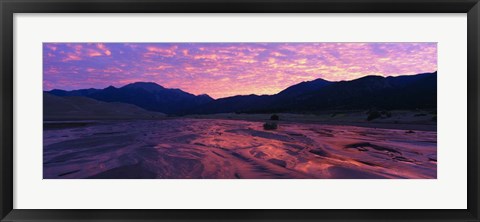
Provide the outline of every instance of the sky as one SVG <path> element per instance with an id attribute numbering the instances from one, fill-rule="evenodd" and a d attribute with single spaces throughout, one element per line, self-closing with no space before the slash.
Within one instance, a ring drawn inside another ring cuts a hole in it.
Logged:
<path id="1" fill-rule="evenodd" d="M 437 43 L 432 43 L 43 43 L 43 80 L 44 90 L 59 89 L 69 90 L 91 88 L 101 89 L 110 86 L 120 87 L 133 82 L 154 82 L 167 88 L 178 88 L 195 95 L 207 94 L 214 98 L 220 98 L 237 95 L 260 94 L 274 94 L 294 84 L 319 78 L 331 81 L 351 80 L 370 75 L 394 76 L 433 72 L 437 70 Z"/>

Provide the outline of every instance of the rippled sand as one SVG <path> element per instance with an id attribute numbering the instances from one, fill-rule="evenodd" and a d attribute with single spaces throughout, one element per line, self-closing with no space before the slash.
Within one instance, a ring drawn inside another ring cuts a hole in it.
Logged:
<path id="1" fill-rule="evenodd" d="M 118 179 L 135 178 L 154 178 L 185 179 L 196 178 L 225 179 L 229 178 L 260 179 L 282 178 L 286 179 L 315 178 L 355 179 L 364 178 L 436 178 L 436 149 L 437 145 L 436 132 L 403 130 L 297 123 L 279 123 L 279 130 L 265 131 L 261 122 L 234 120 L 170 119 L 172 120 L 107 122 L 83 124 L 70 128 L 63 127 L 44 131 L 44 178 L 76 178 Z"/>

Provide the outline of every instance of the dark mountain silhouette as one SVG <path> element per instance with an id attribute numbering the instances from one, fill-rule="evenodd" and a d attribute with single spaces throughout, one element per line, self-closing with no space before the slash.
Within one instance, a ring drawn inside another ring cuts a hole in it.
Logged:
<path id="1" fill-rule="evenodd" d="M 392 77 L 368 76 L 349 81 L 331 82 L 321 79 L 300 83 L 289 87 L 275 95 L 242 95 L 223 98 L 214 100 L 207 95 L 194 96 L 179 89 L 167 89 L 155 83 L 134 83 L 118 88 L 111 86 L 102 90 L 90 89 L 69 91 L 53 90 L 48 92 L 60 96 L 80 95 L 108 102 L 120 102 L 134 104 L 147 110 L 158 111 L 169 114 L 183 115 L 188 114 L 207 114 L 236 112 L 245 113 L 301 112 L 314 112 L 326 110 L 390 109 L 406 109 L 437 108 L 437 72 L 405 76 Z"/>
<path id="2" fill-rule="evenodd" d="M 246 112 L 254 108 L 262 107 L 265 103 L 270 101 L 271 96 L 263 95 L 262 96 L 256 95 L 241 95 L 237 96 L 222 98 L 218 99 L 202 105 L 196 107 L 181 114 L 204 114 L 223 113 L 242 112 Z"/>
<path id="3" fill-rule="evenodd" d="M 126 85 L 121 88 L 128 89 L 143 89 L 151 93 L 156 93 L 165 90 L 165 88 L 155 83 L 151 82 L 136 82 Z"/>
<path id="4" fill-rule="evenodd" d="M 332 83 L 322 79 L 315 79 L 317 80 L 303 82 L 289 87 L 277 94 L 269 96 L 267 95 L 242 95 L 223 98 L 218 99 L 190 110 L 185 114 L 210 114 L 214 113 L 249 112 L 256 110 L 266 110 L 270 109 L 272 105 L 276 103 L 280 104 L 286 100 L 294 100 L 298 96 L 318 90 Z"/>
<path id="5" fill-rule="evenodd" d="M 85 120 L 108 119 L 156 119 L 165 117 L 165 114 L 145 110 L 135 105 L 122 103 L 108 103 L 81 96 L 72 96 L 62 97 L 53 95 L 48 93 L 43 93 L 43 110 L 44 120 Z"/>
<path id="6" fill-rule="evenodd" d="M 436 108 L 437 102 L 437 77 L 436 72 L 406 76 L 391 77 L 373 76 L 368 76 L 349 81 L 331 82 L 321 79 L 297 84 L 286 89 L 277 94 L 270 96 L 259 96 L 255 95 L 230 97 L 216 100 L 191 110 L 191 113 L 208 114 L 226 112 L 263 113 L 286 112 L 313 112 L 327 110 L 347 110 L 370 109 L 406 109 L 429 108 Z"/>
<path id="7" fill-rule="evenodd" d="M 319 78 L 315 80 L 311 81 L 302 82 L 298 84 L 289 87 L 275 95 L 277 98 L 281 98 L 283 99 L 288 98 L 292 98 L 308 93 L 319 90 L 324 87 L 333 83 Z"/>
<path id="8" fill-rule="evenodd" d="M 269 108 L 255 108 L 250 110 L 250 112 L 303 112 L 323 110 L 344 110 L 367 109 L 406 109 L 429 108 L 436 108 L 437 102 L 437 79 L 436 72 L 407 76 L 392 77 L 368 76 L 350 81 L 341 81 L 330 84 L 318 90 L 303 94 L 294 98 L 272 103 Z"/>
<path id="9" fill-rule="evenodd" d="M 49 91 L 49 93 L 58 96 L 87 96 L 98 91 L 101 91 L 98 89 L 91 88 L 89 89 L 84 89 L 68 91 L 64 90 L 56 89 Z"/>
<path id="10" fill-rule="evenodd" d="M 155 83 L 147 82 L 137 82 L 118 88 L 112 86 L 99 90 L 100 89 L 78 90 L 71 91 L 55 90 L 49 91 L 49 93 L 59 96 L 76 96 L 80 95 L 106 102 L 119 102 L 133 104 L 145 109 L 169 114 L 174 114 L 183 113 L 190 109 L 214 100 L 207 95 L 202 95 L 196 96 L 178 89 L 167 89 Z"/>

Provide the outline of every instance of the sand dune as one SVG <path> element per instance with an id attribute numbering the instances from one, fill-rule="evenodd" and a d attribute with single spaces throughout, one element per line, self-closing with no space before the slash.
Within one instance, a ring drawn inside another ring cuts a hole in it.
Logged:
<path id="1" fill-rule="evenodd" d="M 149 111 L 143 109 L 137 106 L 130 104 L 115 102 L 104 102 L 81 96 L 70 96 L 60 97 L 47 93 L 43 93 L 43 115 L 44 121 L 53 120 L 55 121 L 64 120 L 70 121 L 75 120 L 103 120 L 142 119 L 163 119 L 166 115 L 162 113 Z"/>
<path id="2" fill-rule="evenodd" d="M 63 128 L 44 131 L 44 178 L 118 178 L 164 178 L 173 179 L 208 178 L 212 179 L 227 178 L 263 179 L 276 178 L 292 179 L 313 178 L 334 178 L 341 179 L 370 178 L 436 178 L 436 132 L 428 131 L 385 129 L 348 126 L 298 123 L 290 122 L 280 124 L 278 130 L 264 131 L 261 122 L 255 121 L 216 119 L 172 119 L 168 120 L 99 122 L 70 128 Z"/>

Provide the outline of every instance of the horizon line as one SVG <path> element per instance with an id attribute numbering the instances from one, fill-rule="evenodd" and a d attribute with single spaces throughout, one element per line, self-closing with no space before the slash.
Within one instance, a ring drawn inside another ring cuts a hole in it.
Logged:
<path id="1" fill-rule="evenodd" d="M 289 86 L 273 94 L 254 94 L 256 93 L 249 94 L 243 94 L 224 97 L 215 98 L 211 96 L 207 93 L 194 94 L 179 88 L 167 88 L 156 82 L 150 81 L 141 81 L 133 82 L 123 85 L 119 87 L 116 87 L 112 85 L 102 88 L 94 88 L 92 87 L 88 88 L 84 88 L 74 89 L 68 90 L 55 88 L 48 90 L 43 89 L 43 92 L 47 92 L 55 90 L 60 90 L 70 92 L 68 91 L 84 90 L 93 89 L 98 90 L 102 90 L 107 88 L 112 87 L 117 89 L 122 88 L 128 85 L 136 83 L 153 83 L 157 85 L 166 89 L 177 89 L 195 96 L 200 96 L 205 95 L 215 100 L 234 97 L 239 96 L 270 96 L 275 95 L 295 85 L 297 85 L 301 83 L 309 82 L 321 79 L 322 80 L 327 81 L 332 83 L 346 81 L 352 81 L 367 77 L 378 77 L 387 78 L 392 77 L 411 76 L 429 74 L 435 74 L 439 71 L 437 70 L 436 70 L 432 72 L 426 72 L 411 74 L 401 74 L 393 76 L 371 75 L 367 75 L 357 78 L 348 80 L 332 81 L 322 78 L 318 78 L 310 80 L 302 81 Z"/>

